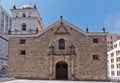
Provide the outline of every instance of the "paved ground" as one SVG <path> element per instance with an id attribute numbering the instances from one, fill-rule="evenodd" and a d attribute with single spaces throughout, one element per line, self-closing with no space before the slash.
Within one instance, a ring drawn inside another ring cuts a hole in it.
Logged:
<path id="1" fill-rule="evenodd" d="M 22 80 L 22 79 L 13 79 L 11 80 L 10 79 L 8 80 L 7 78 L 6 81 L 5 80 L 0 82 L 0 83 L 118 83 L 118 82 L 95 82 L 95 81 L 49 81 L 49 80 Z M 120 82 L 119 83 L 120 83 Z"/>
<path id="2" fill-rule="evenodd" d="M 15 78 L 0 78 L 0 83 L 3 82 L 8 81 L 15 80 Z"/>

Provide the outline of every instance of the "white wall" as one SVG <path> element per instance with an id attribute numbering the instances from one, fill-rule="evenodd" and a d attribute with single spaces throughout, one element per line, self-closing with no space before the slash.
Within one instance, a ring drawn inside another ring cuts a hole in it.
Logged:
<path id="1" fill-rule="evenodd" d="M 38 27 L 39 32 L 40 30 L 41 32 L 43 27 L 41 25 L 40 20 L 39 22 L 40 18 L 38 14 L 38 11 L 37 10 L 33 8 L 34 9 L 13 9 L 12 12 L 12 29 L 11 27 L 12 34 L 32 34 L 30 32 L 28 33 L 29 30 L 36 30 Z M 22 23 L 25 23 L 26 25 L 26 31 L 22 31 L 22 26 L 21 28 Z M 27 17 L 23 17 L 23 14 L 27 15 L 25 16 Z"/>
<path id="2" fill-rule="evenodd" d="M 115 53 L 120 50 L 120 40 L 119 40 L 115 42 L 114 41 L 113 48 L 115 44 L 116 45 L 117 43 L 117 47 L 107 53 L 108 55 L 108 59 L 107 57 L 108 61 L 108 64 L 107 62 L 108 68 L 108 77 L 113 78 L 115 78 L 120 77 L 120 75 L 117 75 L 117 72 L 120 71 L 120 66 L 118 67 L 116 66 L 120 64 L 120 59 L 118 62 L 117 59 L 118 58 L 120 57 L 120 53 L 118 54 Z M 112 76 L 111 71 L 114 71 L 115 74 L 113 75 Z M 114 56 L 111 56 L 111 53 L 114 53 Z M 111 59 L 115 60 L 114 61 L 112 64 Z M 114 65 L 114 68 L 111 68 L 111 65 Z"/>
<path id="3" fill-rule="evenodd" d="M 3 65 L 7 65 L 8 57 L 8 41 L 5 39 L 0 37 L 0 69 L 1 69 Z"/>
<path id="4" fill-rule="evenodd" d="M 10 17 L 8 13 L 1 7 L 3 6 L 0 6 L 0 36 L 4 37 L 5 38 L 9 38 L 7 37 L 8 31 L 8 30 L 11 26 L 10 25 Z M 4 22 L 4 26 L 1 26 L 1 23 Z M 4 13 L 4 15 L 1 14 Z M 8 19 L 6 19 L 7 16 Z M 3 21 L 1 21 L 2 18 Z"/>

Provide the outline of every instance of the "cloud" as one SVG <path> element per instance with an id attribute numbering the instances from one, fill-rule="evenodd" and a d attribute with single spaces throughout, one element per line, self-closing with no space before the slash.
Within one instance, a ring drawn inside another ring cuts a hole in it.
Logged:
<path id="1" fill-rule="evenodd" d="M 116 14 L 114 14 L 108 15 L 106 19 L 105 20 L 105 24 L 104 22 L 106 29 L 107 27 L 107 31 L 111 33 L 116 33 L 120 34 L 120 13 Z"/>

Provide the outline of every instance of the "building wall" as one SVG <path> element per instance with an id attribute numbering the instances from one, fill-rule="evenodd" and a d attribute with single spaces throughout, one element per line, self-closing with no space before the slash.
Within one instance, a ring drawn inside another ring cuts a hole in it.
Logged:
<path id="1" fill-rule="evenodd" d="M 12 15 L 12 17 L 23 17 L 23 13 L 26 14 L 26 17 L 36 17 L 37 15 L 36 14 L 36 10 L 32 9 L 33 10 L 30 9 L 26 11 L 25 9 L 24 9 L 20 11 L 19 12 L 20 8 L 19 10 L 15 9 L 17 10 L 13 10 Z M 21 9 L 22 9 L 22 8 L 21 7 Z"/>
<path id="2" fill-rule="evenodd" d="M 41 18 L 36 8 L 30 7 L 32 8 L 26 9 L 28 8 L 21 9 L 23 8 L 15 9 L 16 8 L 11 9 L 12 13 L 12 19 L 11 17 L 12 21 L 12 25 L 13 23 L 14 25 L 13 24 L 11 30 L 13 34 L 17 34 L 16 33 L 18 34 L 30 34 L 30 31 L 31 32 L 36 30 L 37 29 L 40 31 L 42 31 L 44 27 L 43 26 Z M 27 33 L 22 31 L 22 24 L 25 23 L 26 25 L 26 29 L 29 33 Z M 25 17 L 23 15 L 24 13 Z M 13 32 L 17 32 L 15 33 Z"/>
<path id="3" fill-rule="evenodd" d="M 61 61 L 63 61 L 67 63 L 68 65 L 68 79 L 73 80 L 106 80 L 107 78 L 107 59 L 106 39 L 106 34 L 104 33 L 86 33 L 80 30 L 68 23 L 64 22 L 62 26 L 66 27 L 64 28 L 60 29 L 60 24 L 59 22 L 55 24 L 54 24 L 48 28 L 48 29 L 41 33 L 35 36 L 30 36 L 21 35 L 23 36 L 15 35 L 17 36 L 9 35 L 9 75 L 13 77 L 24 77 L 46 79 L 57 79 L 55 78 L 56 74 L 56 70 L 55 68 L 57 63 Z M 64 51 L 60 51 L 58 48 L 58 42 L 61 38 L 65 39 L 65 49 Z M 71 44 L 75 46 L 75 54 L 71 54 L 69 49 L 70 49 Z M 49 48 L 51 45 L 54 46 L 54 53 L 49 55 Z M 21 44 L 19 43 L 21 39 L 25 39 L 26 40 L 26 44 Z M 22 50 L 26 50 L 26 55 L 20 55 L 20 51 Z M 93 55 L 98 55 L 98 60 L 93 60 Z M 96 38 L 98 39 L 98 43 L 93 43 L 93 39 Z M 55 33 L 57 32 L 61 32 L 62 33 L 57 34 Z M 63 33 L 64 33 L 65 31 L 65 34 L 60 34 Z"/>
<path id="4" fill-rule="evenodd" d="M 108 54 L 108 64 L 107 62 L 108 68 L 108 74 L 109 78 L 119 78 L 120 76 L 120 40 L 119 40 L 113 43 L 113 50 L 109 51 Z"/>
<path id="5" fill-rule="evenodd" d="M 8 30 L 10 27 L 11 26 L 10 17 L 9 15 L 4 8 L 0 5 L 0 74 L 3 73 L 7 73 L 8 61 L 8 38 L 7 33 L 8 35 Z"/>
<path id="6" fill-rule="evenodd" d="M 18 31 L 22 32 L 22 23 L 26 23 L 26 29 L 28 32 L 31 28 L 31 30 L 36 30 L 38 27 L 37 23 L 37 19 L 35 18 L 25 18 L 27 19 L 21 18 L 12 18 L 13 22 L 11 22 L 15 25 L 12 26 L 12 31 L 18 30 L 16 31 L 20 32 Z"/>
<path id="7" fill-rule="evenodd" d="M 11 26 L 11 21 L 10 23 L 11 20 L 9 19 L 11 19 L 9 15 L 4 9 L 4 7 L 3 9 L 1 5 L 0 7 L 0 36 L 1 36 L 8 39 L 7 34 L 8 34 L 8 30 Z"/>
<path id="8" fill-rule="evenodd" d="M 120 39 L 120 34 L 109 34 L 108 32 L 107 37 L 107 50 L 110 51 L 113 49 L 113 43 Z"/>
<path id="9" fill-rule="evenodd" d="M 3 67 L 6 71 L 7 70 L 8 64 L 8 40 L 0 36 L 0 73 L 6 73 L 8 72 L 3 72 Z"/>

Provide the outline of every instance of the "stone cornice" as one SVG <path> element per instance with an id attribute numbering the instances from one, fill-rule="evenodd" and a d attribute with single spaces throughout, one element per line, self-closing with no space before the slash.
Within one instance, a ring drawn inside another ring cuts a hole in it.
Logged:
<path id="1" fill-rule="evenodd" d="M 18 34 L 14 35 L 7 35 L 10 37 L 37 37 L 41 35 L 51 29 L 55 26 L 58 26 L 60 22 L 60 20 L 51 25 L 47 28 L 40 32 L 37 32 L 39 33 L 32 35 L 34 34 L 30 35 L 16 35 Z M 97 32 L 91 33 L 87 33 L 79 28 L 75 26 L 64 20 L 63 19 L 63 23 L 67 25 L 68 26 L 69 26 L 79 32 L 82 33 L 82 34 L 87 36 L 88 35 L 107 35 L 109 33 Z"/>

